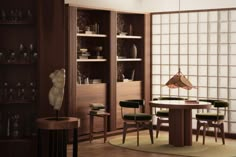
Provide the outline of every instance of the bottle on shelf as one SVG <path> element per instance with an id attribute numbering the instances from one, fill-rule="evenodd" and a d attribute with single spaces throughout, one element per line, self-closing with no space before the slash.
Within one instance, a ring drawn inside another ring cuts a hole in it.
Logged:
<path id="1" fill-rule="evenodd" d="M 17 56 L 14 50 L 10 50 L 8 59 L 8 63 L 12 63 L 16 62 Z"/>
<path id="2" fill-rule="evenodd" d="M 35 48 L 33 44 L 30 44 L 29 47 L 29 53 L 31 57 L 30 58 L 31 62 L 34 63 L 37 61 L 38 55 L 37 50 L 36 52 Z"/>
<path id="3" fill-rule="evenodd" d="M 8 98 L 9 87 L 8 86 L 8 82 L 4 82 L 3 85 L 3 100 L 7 100 Z"/>
<path id="4" fill-rule="evenodd" d="M 11 122 L 10 125 L 11 123 L 10 129 L 11 127 L 10 132 L 10 136 L 14 138 L 16 138 L 20 136 L 20 115 L 17 113 L 16 113 L 12 115 L 11 118 Z"/>
<path id="5" fill-rule="evenodd" d="M 7 123 L 6 132 L 6 136 L 9 137 L 10 135 L 10 127 L 11 119 L 10 121 L 11 117 L 11 113 L 9 111 L 7 114 Z"/>
<path id="6" fill-rule="evenodd" d="M 4 129 L 3 122 L 3 112 L 0 112 L 0 137 L 2 137 L 4 132 L 3 129 Z"/>
<path id="7" fill-rule="evenodd" d="M 6 12 L 3 8 L 1 11 L 0 20 L 4 22 L 5 20 L 6 22 L 6 16 L 7 18 L 6 13 Z"/>
<path id="8" fill-rule="evenodd" d="M 36 97 L 36 87 L 34 82 L 30 82 L 29 87 L 30 85 L 30 92 L 31 100 L 34 101 L 35 101 Z"/>
<path id="9" fill-rule="evenodd" d="M 24 62 L 28 62 L 29 60 L 29 55 L 24 45 L 22 44 L 20 44 L 19 49 L 20 60 Z"/>

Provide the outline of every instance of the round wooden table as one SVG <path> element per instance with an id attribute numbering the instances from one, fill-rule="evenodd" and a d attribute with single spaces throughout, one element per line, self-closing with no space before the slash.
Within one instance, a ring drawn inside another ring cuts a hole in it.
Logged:
<path id="1" fill-rule="evenodd" d="M 78 135 L 79 119 L 74 117 L 59 117 L 58 119 L 54 117 L 44 117 L 46 118 L 41 118 L 37 119 L 38 137 L 38 154 L 37 152 L 38 157 L 40 157 L 42 156 L 41 151 L 42 147 L 41 130 L 45 130 L 49 131 L 49 155 L 50 157 L 53 156 L 57 157 L 61 156 L 66 157 L 67 153 L 67 144 L 66 131 L 69 130 L 73 130 L 73 157 L 77 157 L 78 145 L 77 141 Z M 60 138 L 60 132 L 62 132 L 62 136 Z M 59 142 L 59 139 L 63 140 L 61 141 L 63 142 Z M 60 149 L 60 144 L 62 147 L 62 149 Z"/>
<path id="2" fill-rule="evenodd" d="M 194 101 L 174 100 L 158 100 L 156 101 L 150 101 L 150 107 L 168 108 L 169 110 L 169 144 L 180 147 L 185 146 L 191 146 L 192 144 L 192 109 L 207 109 L 211 107 L 211 103 L 200 101 Z"/>

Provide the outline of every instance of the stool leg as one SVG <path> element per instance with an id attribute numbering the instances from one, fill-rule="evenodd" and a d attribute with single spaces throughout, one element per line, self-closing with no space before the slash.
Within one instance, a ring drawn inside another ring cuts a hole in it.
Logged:
<path id="1" fill-rule="evenodd" d="M 92 115 L 90 115 L 90 132 L 89 136 L 90 142 L 91 143 L 93 139 L 93 130 L 94 116 Z"/>
<path id="2" fill-rule="evenodd" d="M 37 157 L 41 157 L 42 156 L 41 153 L 41 144 L 42 146 L 41 139 L 41 132 L 39 128 L 38 130 L 38 135 L 37 133 L 38 136 L 37 141 L 38 139 L 37 150 Z"/>
<path id="3" fill-rule="evenodd" d="M 77 157 L 78 145 L 78 141 L 77 143 L 78 137 L 78 132 L 77 128 L 74 128 L 73 133 L 73 157 Z"/>
<path id="4" fill-rule="evenodd" d="M 107 116 L 106 115 L 102 118 L 104 118 L 104 144 L 106 142 L 107 138 Z"/>

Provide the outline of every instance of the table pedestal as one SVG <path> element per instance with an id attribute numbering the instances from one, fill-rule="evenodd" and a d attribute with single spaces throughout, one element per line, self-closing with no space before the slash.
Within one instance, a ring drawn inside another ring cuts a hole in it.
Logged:
<path id="1" fill-rule="evenodd" d="M 191 109 L 170 109 L 169 112 L 169 144 L 180 147 L 183 146 L 191 146 L 192 144 L 192 113 Z"/>
<path id="2" fill-rule="evenodd" d="M 78 118 L 70 117 L 59 117 L 58 119 L 51 117 L 47 117 L 45 118 L 41 118 L 37 119 L 38 137 L 38 145 L 37 156 L 40 157 L 42 156 L 42 145 L 41 130 L 45 130 L 49 132 L 49 157 L 66 157 L 67 153 L 67 140 L 66 135 L 68 130 L 73 130 L 73 157 L 77 157 L 78 145 L 77 141 L 78 137 L 78 132 L 79 120 Z"/>

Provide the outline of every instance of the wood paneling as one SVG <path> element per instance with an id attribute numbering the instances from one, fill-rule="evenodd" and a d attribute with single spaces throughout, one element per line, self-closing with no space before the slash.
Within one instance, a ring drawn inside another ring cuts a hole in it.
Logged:
<path id="1" fill-rule="evenodd" d="M 50 116 L 54 115 L 53 108 L 49 105 L 48 98 L 48 92 L 52 85 L 51 81 L 49 78 L 49 74 L 53 72 L 53 71 L 57 69 L 66 68 L 65 61 L 66 57 L 65 44 L 65 32 L 64 9 L 64 0 L 38 0 L 38 34 L 39 42 L 38 40 L 39 54 L 40 57 L 39 62 L 39 78 L 40 82 L 39 89 L 39 97 L 40 105 L 39 103 L 38 113 L 39 117 Z M 60 111 L 59 115 L 65 115 L 65 108 L 67 103 L 66 100 L 68 99 L 64 97 L 64 102 Z M 67 93 L 67 90 L 64 92 Z"/>
<path id="2" fill-rule="evenodd" d="M 89 104 L 92 103 L 101 103 L 107 106 L 107 100 L 106 102 L 107 94 L 107 84 L 103 83 L 104 84 L 90 84 L 86 85 L 86 84 L 81 85 L 77 85 L 76 90 L 76 103 L 77 101 L 76 107 L 77 117 L 80 118 L 80 122 L 79 135 L 85 134 L 89 133 L 89 116 L 88 114 L 90 110 Z M 94 131 L 102 131 L 103 129 L 103 122 L 101 118 L 95 118 L 94 123 Z"/>
<path id="3" fill-rule="evenodd" d="M 118 82 L 117 85 L 117 90 L 116 112 L 116 128 L 122 128 L 123 126 L 123 121 L 121 117 L 121 109 L 119 105 L 119 102 L 123 100 L 138 99 L 142 99 L 142 82 L 140 81 L 134 81 L 130 82 Z"/>

